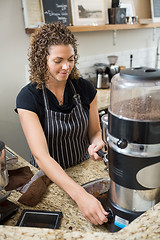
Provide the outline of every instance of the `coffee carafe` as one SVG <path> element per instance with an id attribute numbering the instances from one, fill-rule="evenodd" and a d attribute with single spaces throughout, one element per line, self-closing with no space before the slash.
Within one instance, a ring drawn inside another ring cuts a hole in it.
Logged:
<path id="1" fill-rule="evenodd" d="M 103 63 L 97 63 L 95 64 L 94 65 L 94 66 L 96 70 L 96 88 L 101 89 L 101 88 L 106 89 L 104 88 L 109 88 L 109 78 L 108 74 L 105 73 L 105 70 L 107 66 L 107 64 Z"/>

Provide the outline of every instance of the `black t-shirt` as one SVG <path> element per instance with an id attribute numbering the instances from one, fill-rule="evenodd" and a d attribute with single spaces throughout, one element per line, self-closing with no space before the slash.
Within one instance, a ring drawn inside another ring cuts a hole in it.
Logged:
<path id="1" fill-rule="evenodd" d="M 17 111 L 17 108 L 24 109 L 34 112 L 38 115 L 39 118 L 43 128 L 44 130 L 45 114 L 44 108 L 45 109 L 43 94 L 41 89 L 36 88 L 37 84 L 35 82 L 34 84 L 30 83 L 24 87 L 20 92 L 17 97 L 16 102 L 16 107 L 15 111 Z M 75 88 L 77 94 L 79 94 L 81 99 L 82 105 L 88 116 L 89 112 L 90 104 L 93 100 L 97 92 L 91 82 L 82 78 L 77 79 L 79 80 L 72 80 L 72 82 Z M 67 81 L 64 93 L 64 101 L 62 106 L 59 106 L 59 104 L 55 96 L 51 91 L 46 88 L 47 95 L 50 109 L 56 112 L 69 113 L 70 113 L 74 106 L 74 102 L 72 99 L 74 94 L 72 89 L 68 81 Z"/>

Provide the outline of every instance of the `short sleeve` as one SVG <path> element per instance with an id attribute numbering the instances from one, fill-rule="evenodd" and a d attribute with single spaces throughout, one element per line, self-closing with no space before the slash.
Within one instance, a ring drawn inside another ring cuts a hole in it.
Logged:
<path id="1" fill-rule="evenodd" d="M 18 108 L 23 109 L 24 109 L 37 113 L 37 104 L 35 100 L 35 97 L 32 91 L 30 90 L 28 85 L 26 86 L 21 90 L 17 96 L 16 101 L 16 107 L 15 112 L 16 110 L 16 113 Z"/>
<path id="2" fill-rule="evenodd" d="M 96 95 L 97 91 L 96 89 L 91 82 L 85 79 L 81 78 L 80 78 L 78 82 L 80 94 L 81 95 L 81 99 L 84 104 L 86 103 L 90 105 L 91 101 L 92 102 Z"/>
<path id="3" fill-rule="evenodd" d="M 90 81 L 86 80 L 85 79 L 86 86 L 86 90 L 87 90 L 86 94 L 88 94 L 88 96 L 90 103 L 92 102 L 96 95 L 97 91 L 96 89 Z"/>

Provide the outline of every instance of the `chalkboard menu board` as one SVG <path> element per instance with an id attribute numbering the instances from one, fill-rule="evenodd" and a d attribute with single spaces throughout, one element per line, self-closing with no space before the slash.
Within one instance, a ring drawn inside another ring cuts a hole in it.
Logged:
<path id="1" fill-rule="evenodd" d="M 59 21 L 63 23 L 65 25 L 69 26 L 71 22 L 69 8 L 68 0 L 42 0 L 45 23 L 51 23 Z"/>

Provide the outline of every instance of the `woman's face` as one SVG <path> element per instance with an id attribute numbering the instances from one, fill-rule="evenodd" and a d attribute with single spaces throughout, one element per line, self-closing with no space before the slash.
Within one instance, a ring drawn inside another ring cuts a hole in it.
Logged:
<path id="1" fill-rule="evenodd" d="M 49 77 L 50 80 L 61 81 L 66 81 L 74 66 L 74 50 L 72 46 L 70 45 L 58 45 L 54 46 L 54 45 L 49 48 L 49 54 L 47 57 L 47 62 Z"/>

